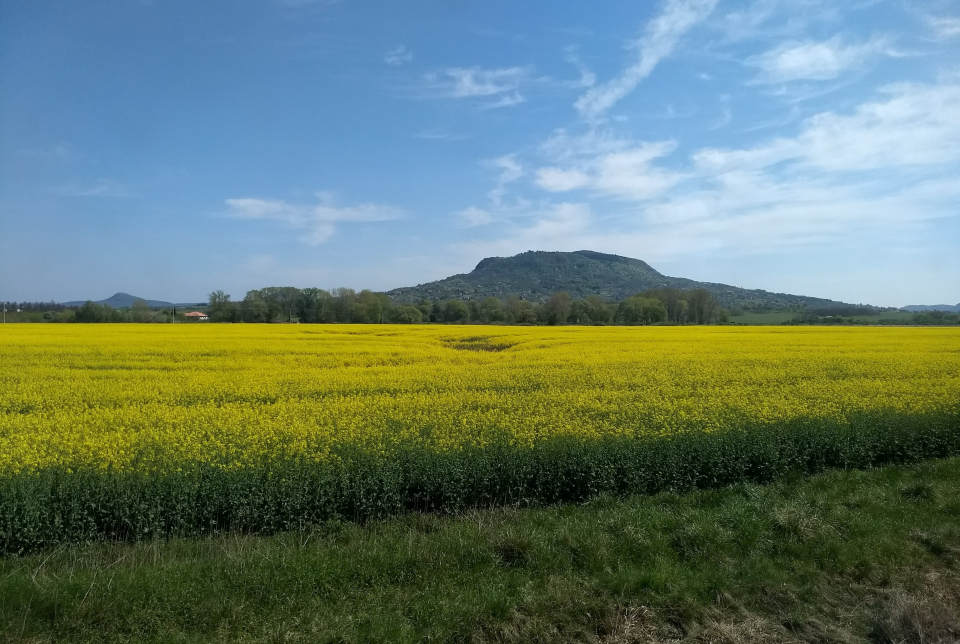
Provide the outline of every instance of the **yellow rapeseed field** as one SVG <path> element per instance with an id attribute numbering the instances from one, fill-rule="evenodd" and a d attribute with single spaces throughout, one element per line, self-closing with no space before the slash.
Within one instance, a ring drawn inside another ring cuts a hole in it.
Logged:
<path id="1" fill-rule="evenodd" d="M 236 467 L 291 452 L 322 460 L 338 445 L 348 443 L 379 453 L 401 442 L 415 442 L 439 451 L 503 440 L 525 446 L 555 435 L 601 436 L 669 433 L 686 429 L 709 431 L 741 424 L 809 417 L 841 420 L 863 411 L 918 414 L 955 410 L 960 402 L 960 334 L 956 329 L 760 327 L 542 327 L 335 325 L 34 325 L 0 326 L 0 472 L 13 473 L 49 465 L 114 467 L 172 467 L 189 460 Z"/>

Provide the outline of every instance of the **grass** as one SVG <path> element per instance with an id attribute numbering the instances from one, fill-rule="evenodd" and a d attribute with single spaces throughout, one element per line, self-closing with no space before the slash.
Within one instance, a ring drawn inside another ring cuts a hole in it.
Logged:
<path id="1" fill-rule="evenodd" d="M 960 632 L 960 458 L 864 471 L 833 471 L 811 478 L 789 477 L 766 486 L 742 483 L 721 489 L 624 498 L 601 497 L 584 504 L 522 509 L 473 510 L 453 517 L 415 513 L 363 524 L 334 521 L 269 537 L 234 534 L 206 538 L 64 547 L 27 557 L 0 559 L 0 641 L 15 642 L 572 642 L 684 641 L 689 642 L 954 642 Z"/>

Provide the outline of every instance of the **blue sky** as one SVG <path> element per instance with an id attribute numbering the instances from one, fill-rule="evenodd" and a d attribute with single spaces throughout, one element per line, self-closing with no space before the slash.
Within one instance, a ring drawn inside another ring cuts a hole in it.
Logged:
<path id="1" fill-rule="evenodd" d="M 198 301 L 220 287 L 238 299 L 249 289 L 272 285 L 389 289 L 470 271 L 482 257 L 534 250 L 599 250 L 643 259 L 665 274 L 872 304 L 957 303 L 960 294 L 960 3 L 939 1 L 667 0 L 660 2 L 488 2 L 307 0 L 27 2 L 0 0 L 0 300 L 100 299 L 120 290 L 156 299 Z"/>

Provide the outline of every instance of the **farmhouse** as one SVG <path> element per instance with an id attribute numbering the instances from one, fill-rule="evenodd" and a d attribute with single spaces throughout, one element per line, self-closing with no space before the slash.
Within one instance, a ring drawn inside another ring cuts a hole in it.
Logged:
<path id="1" fill-rule="evenodd" d="M 208 320 L 208 316 L 206 313 L 194 311 L 195 312 L 189 312 L 184 315 L 184 317 L 192 320 L 203 321 Z"/>

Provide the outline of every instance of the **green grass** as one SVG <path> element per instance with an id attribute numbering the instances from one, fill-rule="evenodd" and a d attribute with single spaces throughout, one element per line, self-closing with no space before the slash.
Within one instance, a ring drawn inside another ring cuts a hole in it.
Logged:
<path id="1" fill-rule="evenodd" d="M 739 484 L 723 489 L 624 498 L 601 497 L 584 504 L 525 509 L 478 510 L 451 517 L 417 513 L 362 525 L 337 521 L 267 537 L 234 534 L 204 538 L 59 548 L 29 557 L 0 559 L 0 642 L 599 642 L 664 641 L 707 642 L 956 642 L 960 634 L 960 458 L 866 471 L 833 471 L 808 479 L 793 477 L 769 485 Z"/>

